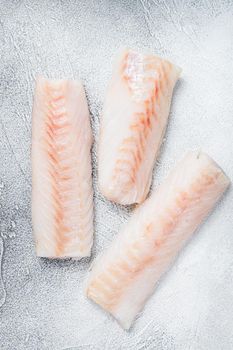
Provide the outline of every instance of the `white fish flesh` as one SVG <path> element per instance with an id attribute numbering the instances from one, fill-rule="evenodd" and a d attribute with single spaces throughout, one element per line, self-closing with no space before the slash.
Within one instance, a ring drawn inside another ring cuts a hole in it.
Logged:
<path id="1" fill-rule="evenodd" d="M 148 194 L 151 183 L 153 167 L 166 130 L 173 89 L 182 70 L 165 59 L 150 55 L 145 55 L 126 49 L 119 56 L 114 66 L 112 77 L 107 94 L 104 106 L 100 129 L 99 154 L 99 188 L 103 195 L 110 200 L 124 205 L 143 202 Z"/>
<path id="2" fill-rule="evenodd" d="M 113 315 L 119 322 L 123 328 L 128 329 L 137 315 L 153 292 L 156 284 L 159 279 L 167 270 L 181 249 L 211 210 L 226 189 L 230 182 L 226 175 L 210 157 L 203 153 L 190 151 L 177 165 L 162 185 L 140 206 L 136 209 L 132 217 L 112 243 L 107 251 L 99 257 L 91 270 L 87 285 L 87 297 L 91 299 Z"/>
<path id="3" fill-rule="evenodd" d="M 32 217 L 33 227 L 36 244 L 36 252 L 39 257 L 62 258 L 72 257 L 78 259 L 83 257 L 90 256 L 93 239 L 93 200 L 91 158 L 92 133 L 90 125 L 89 113 L 85 93 L 82 85 L 79 81 L 59 80 L 50 80 L 43 78 L 38 78 L 36 84 L 33 110 L 32 131 Z"/>

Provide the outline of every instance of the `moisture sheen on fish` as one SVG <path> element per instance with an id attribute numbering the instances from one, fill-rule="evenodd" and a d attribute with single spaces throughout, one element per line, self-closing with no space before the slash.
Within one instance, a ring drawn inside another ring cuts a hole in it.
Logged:
<path id="1" fill-rule="evenodd" d="M 124 205 L 143 202 L 148 194 L 151 183 L 153 166 L 159 149 L 163 139 L 167 124 L 173 89 L 182 70 L 165 59 L 150 55 L 144 55 L 131 50 L 125 49 L 120 54 L 114 66 L 112 77 L 107 93 L 104 106 L 100 129 L 99 154 L 99 188 L 103 195 L 108 199 Z"/>
<path id="2" fill-rule="evenodd" d="M 162 185 L 139 207 L 135 210 L 134 214 L 106 252 L 98 258 L 91 271 L 87 284 L 87 296 L 115 317 L 124 329 L 128 329 L 136 316 L 142 309 L 146 301 L 152 294 L 159 279 L 167 270 L 181 249 L 213 207 L 226 189 L 230 182 L 228 178 L 213 160 L 204 153 L 194 152 L 189 152 L 177 165 Z"/>
<path id="3" fill-rule="evenodd" d="M 90 123 L 88 107 L 84 90 L 82 85 L 79 81 L 63 80 L 50 80 L 43 78 L 37 78 L 33 109 L 32 132 L 32 217 L 33 227 L 36 244 L 36 252 L 39 257 L 60 258 L 72 257 L 78 259 L 83 257 L 90 256 L 93 239 L 93 200 L 91 159 L 92 133 Z"/>

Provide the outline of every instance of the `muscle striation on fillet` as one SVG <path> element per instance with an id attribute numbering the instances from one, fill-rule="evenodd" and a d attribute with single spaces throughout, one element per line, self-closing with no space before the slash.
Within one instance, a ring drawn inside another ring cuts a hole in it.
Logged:
<path id="1" fill-rule="evenodd" d="M 168 269 L 180 251 L 217 202 L 230 183 L 229 179 L 212 159 L 202 152 L 189 152 L 178 164 L 165 181 L 135 212 L 119 234 L 115 238 L 109 248 L 93 265 L 87 285 L 87 296 L 112 314 L 124 328 L 128 329 L 133 320 L 143 307 L 146 301 L 152 294 L 159 279 Z"/>
<path id="2" fill-rule="evenodd" d="M 83 256 L 89 256 L 93 238 L 93 197 L 91 171 L 91 161 L 90 150 L 92 141 L 88 110 L 83 89 L 79 82 L 63 80 L 59 81 L 52 81 L 43 78 L 38 79 L 34 105 L 33 118 L 32 156 L 33 170 L 33 184 L 32 199 L 33 224 L 37 248 L 37 252 L 39 256 L 63 258 L 68 257 L 79 258 Z"/>
<path id="3" fill-rule="evenodd" d="M 167 249 L 169 249 L 169 240 L 173 231 L 183 217 L 186 210 L 192 211 L 193 207 L 197 205 L 199 199 L 205 192 L 209 191 L 211 186 L 214 186 L 220 174 L 217 170 L 214 174 L 209 175 L 204 172 L 194 182 L 190 187 L 190 192 L 179 191 L 174 198 L 174 202 L 171 203 L 157 220 L 156 225 L 163 228 L 155 238 L 152 232 L 157 229 L 153 222 L 147 224 L 142 234 L 131 242 L 129 247 L 124 253 L 119 256 L 119 259 L 109 266 L 106 266 L 104 271 L 95 277 L 91 282 L 88 288 L 87 295 L 107 310 L 112 311 L 118 302 L 126 287 L 148 266 L 155 262 L 158 258 L 156 254 L 157 250 L 162 248 L 164 257 L 166 260 Z M 140 243 L 142 239 L 151 241 L 144 251 Z M 168 241 L 168 247 L 165 246 Z M 160 254 L 160 259 L 162 258 Z"/>
<path id="4" fill-rule="evenodd" d="M 64 92 L 60 88 L 59 91 L 55 90 L 51 87 L 47 86 L 47 97 L 48 95 L 47 107 L 48 111 L 46 117 L 46 127 L 45 150 L 47 152 L 49 159 L 49 173 L 51 180 L 53 192 L 52 196 L 54 208 L 55 208 L 54 223 L 56 230 L 56 255 L 60 255 L 63 253 L 64 247 L 71 238 L 70 236 L 71 231 L 68 225 L 65 221 L 67 215 L 69 215 L 69 197 L 65 194 L 72 189 L 72 179 L 71 174 L 72 164 L 67 164 L 66 157 L 66 147 L 64 147 L 64 139 L 67 139 L 71 125 L 67 121 L 67 114 L 65 108 Z M 53 97 L 54 92 L 56 97 Z"/>
<path id="5" fill-rule="evenodd" d="M 131 136 L 124 139 L 118 150 L 118 154 L 112 180 L 116 186 L 120 177 L 121 181 L 121 190 L 126 193 L 127 193 L 136 182 L 138 169 L 141 166 L 145 156 L 145 149 L 148 136 L 152 131 L 152 127 L 156 127 L 156 122 L 158 122 L 156 110 L 157 106 L 160 104 L 160 100 L 168 87 L 169 81 L 168 74 L 171 68 L 171 64 L 156 57 L 139 55 L 132 52 L 127 52 L 122 63 L 122 68 L 121 72 L 123 81 L 125 81 L 128 88 L 133 99 L 143 106 L 142 111 L 134 113 L 133 122 L 129 127 L 131 132 Z"/>
<path id="6" fill-rule="evenodd" d="M 173 89 L 180 74 L 180 69 L 166 60 L 155 56 L 143 54 L 126 48 L 120 55 L 114 67 L 111 81 L 104 105 L 103 114 L 100 129 L 99 156 L 99 183 L 101 192 L 109 199 L 121 204 L 131 204 L 143 202 L 148 194 L 151 182 L 153 167 L 166 129 Z"/>

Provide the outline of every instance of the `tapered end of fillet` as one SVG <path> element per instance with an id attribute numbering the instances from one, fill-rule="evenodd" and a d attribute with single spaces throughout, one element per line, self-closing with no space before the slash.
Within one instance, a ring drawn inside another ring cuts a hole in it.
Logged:
<path id="1" fill-rule="evenodd" d="M 84 292 L 87 298 L 93 303 L 99 307 L 100 311 L 104 312 L 108 312 L 117 322 L 122 328 L 128 331 L 131 327 L 135 317 L 135 314 L 132 318 L 129 314 L 129 317 L 121 317 L 121 315 L 116 312 L 112 311 L 107 309 L 106 306 L 100 304 L 99 300 L 96 300 L 94 295 L 93 294 L 89 292 L 88 286 L 85 286 Z"/>
<path id="2" fill-rule="evenodd" d="M 125 317 L 121 318 L 121 316 L 116 313 L 112 313 L 112 315 L 114 318 L 118 323 L 124 330 L 129 331 L 133 324 L 133 322 L 135 318 L 135 316 L 131 317 L 127 317 L 127 318 Z"/>
<path id="3" fill-rule="evenodd" d="M 196 162 L 200 164 L 204 164 L 209 165 L 210 169 L 218 169 L 218 171 L 221 177 L 223 187 L 226 189 L 230 186 L 231 182 L 230 178 L 228 177 L 224 171 L 216 161 L 207 154 L 204 152 L 200 150 L 196 150 L 198 151 L 188 151 L 185 156 L 184 159 L 185 161 L 185 159 L 190 161 L 190 167 L 192 162 Z M 182 161 L 180 161 L 180 165 Z"/>
<path id="4" fill-rule="evenodd" d="M 136 289 L 133 294 L 128 297 L 120 303 L 114 308 L 111 308 L 109 304 L 108 305 L 108 300 L 103 301 L 102 303 L 98 295 L 97 298 L 94 292 L 93 294 L 93 290 L 89 289 L 88 282 L 87 280 L 87 285 L 85 286 L 84 293 L 89 300 L 94 303 L 100 308 L 102 312 L 108 312 L 117 322 L 122 328 L 128 331 L 132 326 L 134 322 L 136 316 L 135 311 L 135 300 L 137 300 L 140 293 Z M 143 308 L 143 304 L 141 302 L 138 313 Z M 98 291 L 96 291 L 97 293 L 98 294 Z M 107 289 L 107 284 L 106 287 Z"/>

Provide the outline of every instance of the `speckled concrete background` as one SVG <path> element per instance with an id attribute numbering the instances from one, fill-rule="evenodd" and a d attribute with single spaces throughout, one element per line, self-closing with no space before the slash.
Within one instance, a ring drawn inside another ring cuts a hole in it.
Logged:
<path id="1" fill-rule="evenodd" d="M 33 246 L 30 205 L 31 186 L 30 157 L 31 116 L 34 81 L 36 74 L 43 74 L 49 77 L 80 77 L 84 82 L 88 97 L 94 133 L 97 141 L 99 121 L 106 85 L 111 73 L 112 60 L 118 48 L 124 46 L 146 50 L 167 57 L 183 68 L 183 75 L 175 91 L 168 130 L 154 177 L 154 188 L 160 182 L 177 160 L 189 148 L 201 148 L 217 160 L 229 176 L 233 179 L 233 11 L 233 1 L 204 0 L 200 1 L 170 0 L 111 1 L 107 0 L 54 1 L 50 0 L 0 0 L 0 252 L 1 268 L 0 291 L 0 350 L 7 350 L 58 350 L 67 349 L 184 350 L 233 350 L 233 203 L 231 189 L 227 194 L 158 286 L 157 290 L 130 332 L 124 332 L 110 317 L 84 298 L 82 288 L 90 262 L 50 261 L 36 258 Z M 93 150 L 96 220 L 96 236 L 93 256 L 106 247 L 130 214 L 130 209 L 120 207 L 104 200 L 96 187 L 96 145 Z"/>

